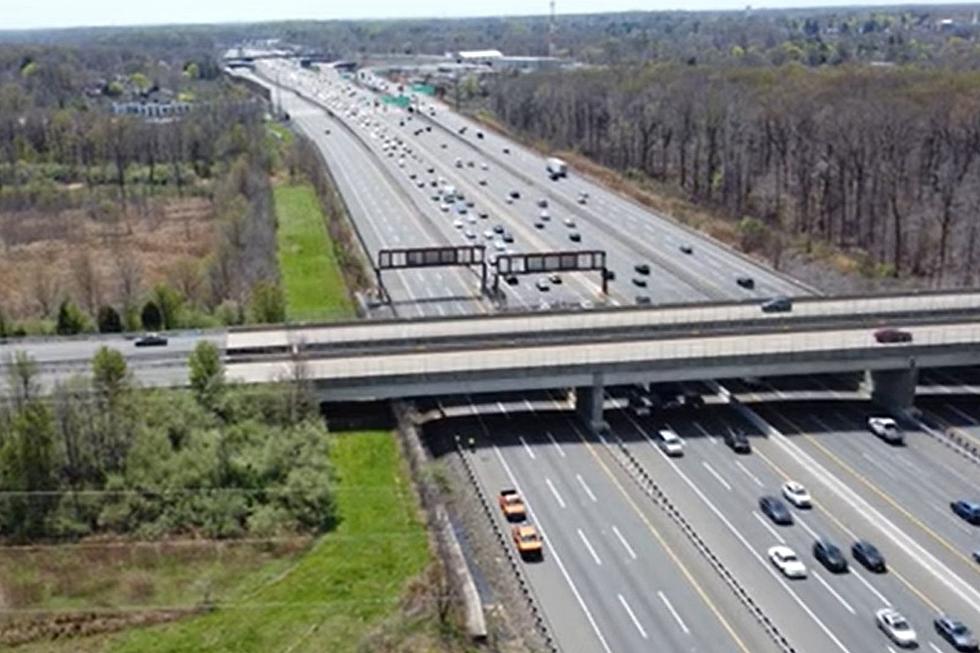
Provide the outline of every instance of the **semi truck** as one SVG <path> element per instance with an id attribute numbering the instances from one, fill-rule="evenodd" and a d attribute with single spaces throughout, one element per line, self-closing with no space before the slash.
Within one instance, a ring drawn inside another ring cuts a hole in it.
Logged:
<path id="1" fill-rule="evenodd" d="M 567 177 L 567 164 L 561 159 L 554 157 L 549 157 L 547 160 L 547 171 L 551 179 L 554 180 L 561 178 Z"/>

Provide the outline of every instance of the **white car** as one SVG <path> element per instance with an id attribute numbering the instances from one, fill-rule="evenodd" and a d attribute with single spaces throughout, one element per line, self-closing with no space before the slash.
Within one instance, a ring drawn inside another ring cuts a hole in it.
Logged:
<path id="1" fill-rule="evenodd" d="M 876 622 L 879 628 L 897 645 L 904 648 L 917 646 L 917 635 L 904 616 L 897 611 L 891 608 L 883 608 L 876 611 L 875 616 Z"/>
<path id="2" fill-rule="evenodd" d="M 903 436 L 894 419 L 887 417 L 870 417 L 868 420 L 868 426 L 871 432 L 890 444 L 900 444 L 904 441 Z"/>
<path id="3" fill-rule="evenodd" d="M 460 220 L 458 219 L 453 222 L 453 226 L 457 229 L 462 229 L 464 225 L 463 226 L 463 222 Z"/>
<path id="4" fill-rule="evenodd" d="M 488 170 L 488 164 L 484 162 L 480 164 L 480 166 L 483 171 L 484 169 L 484 171 Z"/>
<path id="5" fill-rule="evenodd" d="M 571 218 L 565 218 L 564 223 L 567 227 L 572 228 L 576 227 L 576 222 Z"/>
<path id="6" fill-rule="evenodd" d="M 494 246 L 497 251 L 506 251 L 507 249 L 507 244 L 500 240 L 496 240 L 498 241 L 495 241 Z"/>
<path id="7" fill-rule="evenodd" d="M 540 220 L 545 221 L 549 221 L 551 217 L 549 211 L 545 208 L 540 211 L 539 216 Z"/>
<path id="8" fill-rule="evenodd" d="M 447 203 L 443 202 L 444 203 L 441 203 L 439 209 L 443 212 L 449 212 L 449 211 L 451 207 Z"/>
<path id="9" fill-rule="evenodd" d="M 494 232 L 491 230 L 485 230 L 483 233 L 485 239 L 490 240 L 494 239 Z"/>
<path id="10" fill-rule="evenodd" d="M 799 508 L 810 508 L 812 505 L 812 499 L 805 487 L 798 482 L 790 480 L 786 482 L 782 485 L 782 494 L 790 503 Z"/>
<path id="11" fill-rule="evenodd" d="M 658 445 L 668 456 L 675 457 L 683 456 L 683 443 L 680 437 L 670 428 L 658 430 Z"/>
<path id="12" fill-rule="evenodd" d="M 805 565 L 800 560 L 792 549 L 783 545 L 772 546 L 768 551 L 768 556 L 771 562 L 788 578 L 806 578 L 807 572 Z"/>

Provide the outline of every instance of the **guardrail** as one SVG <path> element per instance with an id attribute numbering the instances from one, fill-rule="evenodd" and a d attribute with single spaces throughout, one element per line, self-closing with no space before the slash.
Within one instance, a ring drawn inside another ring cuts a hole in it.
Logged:
<path id="1" fill-rule="evenodd" d="M 495 509 L 488 498 L 470 461 L 459 440 L 456 440 L 456 449 L 471 484 L 475 490 L 498 542 L 518 582 L 519 588 L 527 603 L 529 612 L 534 621 L 535 627 L 542 638 L 548 651 L 552 653 L 560 653 L 560 649 L 551 633 L 550 627 L 544 614 L 538 606 L 539 601 L 524 574 L 521 565 L 497 519 Z"/>
<path id="2" fill-rule="evenodd" d="M 704 541 L 666 494 L 635 457 L 620 437 L 616 435 L 617 446 L 623 457 L 618 456 L 603 436 L 602 441 L 609 448 L 613 458 L 649 498 L 664 511 L 722 579 L 740 602 L 747 608 L 769 637 L 783 653 L 797 653 L 795 649 L 786 637 L 752 597 L 744 587 Z"/>
<path id="3" fill-rule="evenodd" d="M 901 417 L 916 424 L 923 432 L 966 459 L 975 464 L 980 465 L 980 440 L 967 436 L 958 428 L 938 418 L 928 416 L 917 411 L 906 411 Z"/>

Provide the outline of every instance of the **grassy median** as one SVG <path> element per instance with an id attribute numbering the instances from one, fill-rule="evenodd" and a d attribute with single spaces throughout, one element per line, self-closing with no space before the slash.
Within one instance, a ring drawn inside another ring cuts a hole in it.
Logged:
<path id="1" fill-rule="evenodd" d="M 313 187 L 308 184 L 281 184 L 274 189 L 276 213 L 278 222 L 278 258 L 286 300 L 287 320 L 292 321 L 312 321 L 348 318 L 354 316 L 354 309 L 326 227 L 324 216 Z"/>
<path id="2" fill-rule="evenodd" d="M 128 653 L 192 653 L 204 652 L 266 653 L 272 651 L 343 653 L 356 650 L 361 639 L 399 611 L 399 603 L 410 580 L 422 573 L 429 561 L 427 537 L 414 494 L 394 436 L 384 431 L 337 435 L 332 456 L 338 478 L 337 492 L 340 523 L 335 531 L 322 537 L 295 565 L 258 583 L 248 582 L 232 604 L 204 616 L 169 625 L 132 632 L 116 641 L 110 650 Z"/>

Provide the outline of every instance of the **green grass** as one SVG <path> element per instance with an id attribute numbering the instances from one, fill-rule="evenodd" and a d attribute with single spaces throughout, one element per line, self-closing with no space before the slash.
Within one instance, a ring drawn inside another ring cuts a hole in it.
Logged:
<path id="1" fill-rule="evenodd" d="M 169 625 L 134 631 L 115 639 L 110 650 L 125 653 L 196 653 L 200 651 L 247 653 L 286 652 L 299 653 L 356 651 L 359 638 L 398 611 L 398 602 L 409 580 L 421 573 L 430 559 L 425 529 L 419 517 L 417 503 L 394 437 L 386 431 L 338 435 L 332 453 L 338 476 L 337 492 L 340 523 L 335 531 L 324 536 L 295 566 L 239 595 L 233 605 L 220 608 L 210 614 Z"/>
<path id="2" fill-rule="evenodd" d="M 355 313 L 325 225 L 324 217 L 314 190 L 309 184 L 295 185 L 279 185 L 274 190 L 278 229 L 278 256 L 286 300 L 287 319 L 291 321 L 307 321 L 349 318 Z"/>

